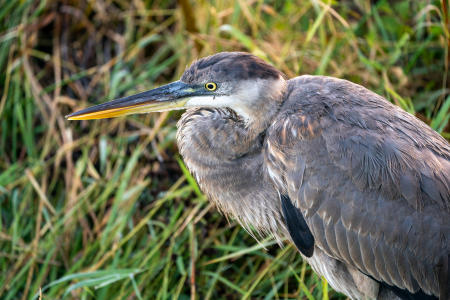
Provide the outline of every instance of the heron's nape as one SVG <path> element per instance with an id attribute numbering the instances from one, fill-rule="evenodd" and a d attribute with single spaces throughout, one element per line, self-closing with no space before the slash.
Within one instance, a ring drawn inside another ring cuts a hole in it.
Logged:
<path id="1" fill-rule="evenodd" d="M 180 81 L 175 82 L 147 91 L 108 102 L 103 103 L 71 114 L 65 117 L 70 120 L 79 120 L 100 119 L 117 117 L 125 115 L 134 114 L 165 111 L 170 110 L 180 109 L 184 108 L 188 98 L 195 96 L 208 95 L 209 93 L 203 89 L 203 86 L 195 85 L 189 85 Z"/>

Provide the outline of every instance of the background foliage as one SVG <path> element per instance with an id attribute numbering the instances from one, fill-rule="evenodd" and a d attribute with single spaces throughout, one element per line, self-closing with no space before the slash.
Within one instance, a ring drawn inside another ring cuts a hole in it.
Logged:
<path id="1" fill-rule="evenodd" d="M 280 249 L 269 237 L 258 244 L 231 219 L 229 223 L 211 207 L 183 166 L 174 143 L 175 124 L 180 112 L 135 116 L 114 120 L 67 122 L 63 116 L 86 106 L 151 88 L 178 78 L 193 59 L 221 51 L 249 51 L 269 61 L 291 77 L 301 74 L 324 74 L 348 79 L 366 86 L 422 119 L 449 139 L 449 23 L 448 0 L 396 1 L 379 0 L 312 1 L 220 0 L 215 1 L 111 0 L 0 0 L 0 299 L 62 299 L 241 299 L 344 299 L 313 273 L 290 245 Z"/>

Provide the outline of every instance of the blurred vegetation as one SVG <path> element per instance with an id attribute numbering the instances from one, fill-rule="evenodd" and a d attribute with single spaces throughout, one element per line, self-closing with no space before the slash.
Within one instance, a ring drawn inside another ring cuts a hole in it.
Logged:
<path id="1" fill-rule="evenodd" d="M 228 222 L 209 204 L 185 169 L 178 155 L 174 139 L 179 112 L 134 116 L 112 120 L 69 122 L 63 116 L 86 106 L 151 88 L 176 79 L 194 59 L 221 51 L 249 51 L 267 60 L 292 77 L 302 74 L 323 74 L 344 78 L 362 84 L 419 117 L 449 140 L 449 5 L 447 0 L 435 1 L 303 0 L 289 1 L 241 0 L 226 1 L 76 0 L 0 0 L 0 299 L 167 299 L 178 299 L 344 299 L 313 273 L 291 246 L 280 248 L 269 238 L 258 244 L 232 220 Z"/>

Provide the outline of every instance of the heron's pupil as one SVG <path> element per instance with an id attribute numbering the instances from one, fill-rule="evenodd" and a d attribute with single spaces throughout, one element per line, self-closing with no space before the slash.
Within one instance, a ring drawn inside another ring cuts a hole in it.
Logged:
<path id="1" fill-rule="evenodd" d="M 215 90 L 216 88 L 216 84 L 211 82 L 206 84 L 206 88 L 211 91 Z"/>

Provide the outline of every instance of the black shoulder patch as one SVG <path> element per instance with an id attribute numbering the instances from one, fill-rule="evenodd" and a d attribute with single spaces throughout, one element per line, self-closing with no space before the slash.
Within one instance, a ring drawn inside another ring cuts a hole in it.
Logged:
<path id="1" fill-rule="evenodd" d="M 298 208 L 293 205 L 289 197 L 285 195 L 281 195 L 281 203 L 284 219 L 290 235 L 292 239 L 299 251 L 307 257 L 312 257 L 314 250 L 314 238 L 302 214 Z"/>

